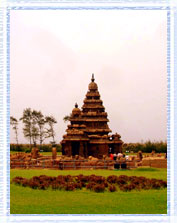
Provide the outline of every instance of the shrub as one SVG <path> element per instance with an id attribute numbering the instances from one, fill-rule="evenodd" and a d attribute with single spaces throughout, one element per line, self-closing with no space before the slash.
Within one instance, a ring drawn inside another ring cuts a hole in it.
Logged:
<path id="1" fill-rule="evenodd" d="M 129 181 L 129 177 L 125 175 L 121 175 L 117 178 L 125 181 L 127 181 L 125 182 Z"/>
<path id="2" fill-rule="evenodd" d="M 118 177 L 114 175 L 109 176 L 107 178 L 107 182 L 112 183 L 116 183 L 118 181 Z"/>
<path id="3" fill-rule="evenodd" d="M 94 186 L 97 184 L 93 182 L 91 182 L 87 184 L 86 187 L 87 189 L 94 190 Z"/>
<path id="4" fill-rule="evenodd" d="M 29 153 L 31 152 L 31 148 L 34 146 L 32 144 L 30 148 L 30 144 L 10 144 L 10 151 L 23 152 Z M 52 150 L 52 146 L 51 144 L 47 144 L 39 145 L 38 143 L 37 147 L 44 152 L 51 152 Z M 56 144 L 56 146 L 57 152 L 61 152 L 61 146 L 60 144 Z"/>
<path id="5" fill-rule="evenodd" d="M 108 183 L 106 182 L 104 182 L 104 186 L 107 187 L 108 187 Z"/>
<path id="6" fill-rule="evenodd" d="M 30 188 L 31 187 L 33 189 L 37 189 L 40 185 L 38 182 L 31 180 L 30 180 L 28 184 Z M 41 189 L 41 188 L 40 187 L 40 189 Z"/>
<path id="7" fill-rule="evenodd" d="M 153 150 L 158 153 L 166 153 L 167 151 L 167 142 L 160 141 L 158 142 L 159 141 L 155 142 L 147 141 L 144 143 L 129 143 L 123 144 L 123 149 L 124 153 L 126 151 L 132 151 L 136 153 L 139 151 L 142 151 L 144 153 L 151 153 Z"/>
<path id="8" fill-rule="evenodd" d="M 116 190 L 116 189 L 115 185 L 110 185 L 108 189 L 109 189 L 110 192 L 115 192 Z"/>
<path id="9" fill-rule="evenodd" d="M 80 182 L 85 183 L 89 181 L 89 176 L 85 176 L 81 174 L 78 176 L 78 181 L 82 181 Z"/>
<path id="10" fill-rule="evenodd" d="M 80 183 L 75 183 L 75 188 L 78 189 L 82 189 L 82 184 Z"/>
<path id="11" fill-rule="evenodd" d="M 106 177 L 99 176 L 95 176 L 95 177 L 88 179 L 91 181 L 93 181 L 99 184 L 100 184 L 104 183 L 106 179 L 104 178 Z"/>
<path id="12" fill-rule="evenodd" d="M 157 181 L 152 183 L 152 188 L 155 189 L 160 189 L 161 187 L 161 186 L 160 182 Z"/>
<path id="13" fill-rule="evenodd" d="M 126 183 L 129 181 L 129 177 L 125 175 L 120 175 L 117 180 L 117 184 L 120 185 L 128 184 Z"/>
<path id="14" fill-rule="evenodd" d="M 74 184 L 71 184 L 69 183 L 65 185 L 65 190 L 68 191 L 73 191 L 75 188 Z"/>
<path id="15" fill-rule="evenodd" d="M 131 190 L 132 190 L 136 188 L 136 185 L 134 183 L 130 183 L 128 186 L 130 191 Z"/>
<path id="16" fill-rule="evenodd" d="M 52 184 L 52 189 L 55 190 L 60 189 L 60 184 L 59 184 L 55 182 L 53 183 Z"/>
<path id="17" fill-rule="evenodd" d="M 40 184 L 39 189 L 45 190 L 46 188 L 46 184 L 44 183 L 42 184 Z"/>
<path id="18" fill-rule="evenodd" d="M 19 185 L 22 184 L 23 178 L 21 177 L 17 177 L 19 176 L 16 177 L 12 179 L 12 183 L 19 184 Z"/>
<path id="19" fill-rule="evenodd" d="M 30 181 L 24 178 L 22 181 L 22 183 L 21 183 L 23 187 L 24 187 L 28 186 L 29 182 Z"/>
<path id="20" fill-rule="evenodd" d="M 167 182 L 162 180 L 159 180 L 159 182 L 161 185 L 161 187 L 166 188 L 167 186 Z"/>
<path id="21" fill-rule="evenodd" d="M 22 185 L 24 187 L 28 186 L 32 188 L 32 189 L 36 189 L 38 188 L 42 190 L 44 190 L 50 187 L 54 190 L 60 189 L 59 190 L 63 189 L 67 191 L 72 191 L 76 189 L 82 189 L 82 187 L 87 187 L 85 188 L 96 192 L 103 192 L 108 186 L 108 191 L 113 192 L 116 190 L 116 186 L 113 184 L 117 183 L 121 191 L 130 191 L 134 189 L 139 190 L 144 189 L 148 190 L 149 189 L 158 189 L 167 187 L 167 182 L 162 180 L 154 179 L 150 179 L 143 177 L 139 177 L 133 176 L 129 177 L 125 175 L 122 175 L 118 177 L 114 175 L 107 177 L 107 181 L 104 177 L 100 176 L 90 175 L 92 176 L 84 176 L 82 175 L 72 177 L 71 175 L 54 177 L 51 176 L 42 175 L 38 176 L 35 176 L 30 179 L 23 178 L 18 176 L 12 179 L 11 183 L 14 183 L 18 185 Z"/>
<path id="22" fill-rule="evenodd" d="M 131 186 L 129 185 L 122 185 L 120 186 L 120 190 L 127 192 L 125 191 L 131 191 Z"/>
<path id="23" fill-rule="evenodd" d="M 102 184 L 96 184 L 93 188 L 94 191 L 98 193 L 100 192 L 104 192 L 105 188 L 106 187 Z"/>

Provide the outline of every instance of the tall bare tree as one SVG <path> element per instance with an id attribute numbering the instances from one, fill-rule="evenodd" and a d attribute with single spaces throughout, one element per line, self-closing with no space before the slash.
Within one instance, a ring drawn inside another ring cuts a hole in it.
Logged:
<path id="1" fill-rule="evenodd" d="M 13 131 L 14 129 L 15 134 L 16 142 L 18 146 L 18 120 L 12 116 L 10 116 L 10 126 L 11 124 Z"/>
<path id="2" fill-rule="evenodd" d="M 56 119 L 52 116 L 47 116 L 45 117 L 46 123 L 47 123 L 49 127 L 47 129 L 46 127 L 47 138 L 53 137 L 52 138 L 53 142 L 51 143 L 55 143 L 55 137 L 54 124 L 58 123 L 57 122 Z"/>
<path id="3" fill-rule="evenodd" d="M 44 117 L 44 116 L 41 111 L 32 110 L 34 111 L 32 112 L 33 118 L 36 122 L 36 124 L 38 128 L 38 133 L 40 145 L 42 145 L 42 144 L 46 137 L 47 137 L 46 132 L 44 128 L 46 121 Z"/>
<path id="4" fill-rule="evenodd" d="M 30 143 L 30 148 L 33 141 L 34 146 L 35 145 L 36 145 L 38 137 L 39 137 L 39 130 L 37 124 L 36 118 L 34 114 L 36 113 L 30 109 L 32 108 L 26 108 L 25 110 L 24 108 L 23 115 L 20 119 L 24 123 L 23 134 L 24 132 L 24 137 L 28 139 L 29 139 Z"/>
<path id="5" fill-rule="evenodd" d="M 23 133 L 24 133 L 24 137 L 28 139 L 29 139 L 30 145 L 31 148 L 32 140 L 32 129 L 33 123 L 32 112 L 31 108 L 26 108 L 25 110 L 24 108 L 23 115 L 20 119 L 24 124 Z"/>

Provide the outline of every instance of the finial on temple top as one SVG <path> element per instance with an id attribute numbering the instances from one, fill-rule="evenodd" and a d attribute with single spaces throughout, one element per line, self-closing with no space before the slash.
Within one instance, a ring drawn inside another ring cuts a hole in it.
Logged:
<path id="1" fill-rule="evenodd" d="M 94 80 L 94 73 L 92 73 L 92 77 L 91 81 L 94 82 L 95 78 Z"/>
<path id="2" fill-rule="evenodd" d="M 76 102 L 75 104 L 75 108 L 78 108 L 78 104 Z"/>

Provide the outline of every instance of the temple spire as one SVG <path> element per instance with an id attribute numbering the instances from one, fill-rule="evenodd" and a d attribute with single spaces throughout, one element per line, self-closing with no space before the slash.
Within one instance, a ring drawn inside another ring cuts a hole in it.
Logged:
<path id="1" fill-rule="evenodd" d="M 94 74 L 92 72 L 92 77 L 91 81 L 94 82 L 95 78 L 94 80 Z"/>
<path id="2" fill-rule="evenodd" d="M 78 105 L 76 101 L 75 106 L 75 108 L 78 108 Z"/>

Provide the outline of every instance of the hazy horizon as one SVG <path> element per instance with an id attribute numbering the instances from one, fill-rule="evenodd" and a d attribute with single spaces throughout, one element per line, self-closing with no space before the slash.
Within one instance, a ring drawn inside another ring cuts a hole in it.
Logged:
<path id="1" fill-rule="evenodd" d="M 166 22 L 167 17 L 165 11 L 142 11 L 116 10 L 112 11 L 102 10 L 97 11 L 93 10 L 73 10 L 53 10 L 35 10 L 23 11 L 11 10 L 10 37 L 10 60 L 11 90 L 11 115 L 18 119 L 21 117 L 24 109 L 30 107 L 31 109 L 40 110 L 45 115 L 52 115 L 56 118 L 58 123 L 55 125 L 56 139 L 57 144 L 61 141 L 67 127 L 68 123 L 64 123 L 63 117 L 70 114 L 76 101 L 81 109 L 93 72 L 95 76 L 95 81 L 98 85 L 98 89 L 110 122 L 108 124 L 113 133 L 110 134 L 119 133 L 124 142 L 158 141 L 165 141 L 167 137 L 166 123 L 167 89 L 166 53 L 167 31 Z M 19 143 L 28 143 L 28 140 L 23 137 L 22 128 L 22 123 L 19 126 Z M 15 136 L 11 127 L 10 141 L 15 143 Z M 52 140 L 48 139 L 45 143 Z"/>

